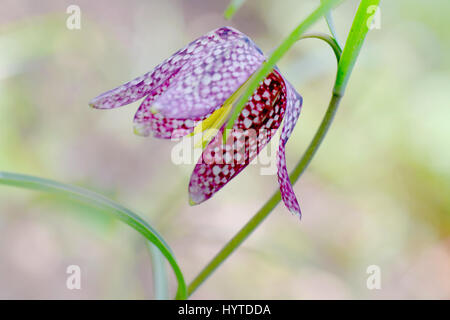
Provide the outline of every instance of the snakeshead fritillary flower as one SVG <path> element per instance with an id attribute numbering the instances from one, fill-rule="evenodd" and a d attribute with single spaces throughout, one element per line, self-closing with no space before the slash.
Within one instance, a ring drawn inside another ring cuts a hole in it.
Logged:
<path id="1" fill-rule="evenodd" d="M 247 102 L 224 143 L 222 136 L 228 118 L 232 110 L 252 76 L 265 60 L 264 54 L 248 37 L 233 28 L 223 27 L 206 34 L 177 52 L 148 73 L 93 99 L 90 104 L 93 108 L 106 109 L 119 107 L 136 101 L 145 97 L 134 118 L 135 133 L 145 136 L 151 135 L 164 139 L 177 138 L 206 129 L 217 128 L 218 132 L 206 147 L 192 174 L 189 185 L 190 204 L 198 204 L 208 199 L 246 167 L 269 141 L 284 120 L 277 157 L 278 178 L 283 201 L 290 211 L 300 216 L 300 209 L 288 176 L 285 155 L 285 146 L 299 116 L 302 102 L 302 98 L 276 68 L 265 78 Z M 249 135 L 256 138 L 248 139 Z"/>

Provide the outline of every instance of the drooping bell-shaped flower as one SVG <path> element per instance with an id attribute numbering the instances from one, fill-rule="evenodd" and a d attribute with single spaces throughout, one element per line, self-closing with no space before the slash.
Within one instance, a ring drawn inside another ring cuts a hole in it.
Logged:
<path id="1" fill-rule="evenodd" d="M 266 59 L 260 49 L 245 35 L 231 27 L 224 27 L 215 30 L 199 38 L 164 61 L 153 70 L 117 88 L 104 93 L 91 101 L 90 105 L 95 108 L 104 109 L 116 108 L 144 98 L 134 118 L 135 132 L 141 135 L 166 139 L 177 138 L 202 131 L 208 143 L 192 174 L 189 185 L 190 204 L 198 204 L 208 199 L 246 167 L 270 140 L 283 121 L 283 125 L 277 158 L 278 179 L 283 200 L 287 208 L 293 213 L 300 215 L 300 209 L 291 185 L 286 167 L 285 146 L 299 116 L 302 103 L 302 98 L 276 68 L 261 82 L 259 87 L 248 100 L 224 142 L 222 134 L 235 104 L 240 98 L 250 79 Z"/>

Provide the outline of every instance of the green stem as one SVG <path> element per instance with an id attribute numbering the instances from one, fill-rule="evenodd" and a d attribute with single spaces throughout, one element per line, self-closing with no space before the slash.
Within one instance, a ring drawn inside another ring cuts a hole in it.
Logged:
<path id="1" fill-rule="evenodd" d="M 341 48 L 341 46 L 337 33 L 335 29 L 334 22 L 332 15 L 331 10 L 325 14 L 325 19 L 329 29 L 339 48 Z M 323 2 L 323 0 L 320 1 Z"/>
<path id="2" fill-rule="evenodd" d="M 336 39 L 329 35 L 324 33 L 316 32 L 311 32 L 313 33 L 308 33 L 303 35 L 300 39 L 306 39 L 313 38 L 322 40 L 328 44 L 332 49 L 336 57 L 338 63 L 340 61 L 341 53 L 342 55 L 342 50 L 336 40 Z"/>
<path id="3" fill-rule="evenodd" d="M 251 219 L 244 226 L 219 252 L 202 270 L 188 286 L 187 292 L 189 297 L 218 267 L 218 266 L 230 256 L 240 245 L 260 224 L 272 211 L 278 205 L 281 200 L 281 196 L 280 191 L 277 191 Z M 333 94 L 325 115 L 313 139 L 300 160 L 290 175 L 290 179 L 293 185 L 305 170 L 309 164 L 324 138 L 332 122 L 341 99 L 341 95 Z"/>
<path id="4" fill-rule="evenodd" d="M 380 0 L 362 0 L 359 6 L 351 27 L 339 64 L 334 88 L 334 92 L 342 95 L 344 92 L 348 83 L 349 79 L 367 34 L 369 30 L 369 26 L 374 16 L 373 12 L 369 8 L 379 5 Z"/>
<path id="5" fill-rule="evenodd" d="M 282 42 L 273 52 L 268 59 L 252 77 L 251 81 L 234 108 L 227 123 L 225 133 L 225 141 L 235 122 L 249 98 L 254 92 L 258 88 L 259 84 L 275 66 L 276 64 L 292 46 L 296 43 L 309 27 L 310 27 L 322 17 L 330 10 L 344 0 L 324 0 L 319 7 L 315 10 L 298 25 Z"/>

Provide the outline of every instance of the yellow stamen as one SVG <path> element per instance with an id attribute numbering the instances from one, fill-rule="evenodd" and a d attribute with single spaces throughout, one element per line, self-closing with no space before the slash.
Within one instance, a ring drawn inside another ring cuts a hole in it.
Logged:
<path id="1" fill-rule="evenodd" d="M 204 148 L 209 141 L 216 135 L 222 126 L 225 122 L 229 115 L 233 105 L 230 103 L 225 103 L 222 107 L 213 112 L 209 117 L 199 123 L 194 129 L 190 136 L 195 136 L 201 134 L 200 140 L 194 146 L 194 148 Z"/>
<path id="2" fill-rule="evenodd" d="M 192 206 L 194 206 L 198 204 L 189 197 L 189 204 Z"/>
<path id="3" fill-rule="evenodd" d="M 202 121 L 195 127 L 193 132 L 188 136 L 194 136 L 202 132 L 201 140 L 195 144 L 194 148 L 205 148 L 206 144 L 215 136 L 226 121 L 228 120 L 232 110 L 249 83 L 250 78 L 243 84 L 224 102 L 223 106 L 218 109 L 212 113 L 209 117 Z"/>

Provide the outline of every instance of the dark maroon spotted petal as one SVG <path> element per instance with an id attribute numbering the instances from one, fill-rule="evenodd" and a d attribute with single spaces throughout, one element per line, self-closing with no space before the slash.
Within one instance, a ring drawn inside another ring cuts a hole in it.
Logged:
<path id="1" fill-rule="evenodd" d="M 289 82 L 285 80 L 287 92 L 287 100 L 286 113 L 284 119 L 283 127 L 280 139 L 279 151 L 277 157 L 278 178 L 282 198 L 287 208 L 293 213 L 301 217 L 301 210 L 291 184 L 286 164 L 285 151 L 285 147 L 300 114 L 302 103 L 302 98 L 296 91 Z"/>
<path id="2" fill-rule="evenodd" d="M 218 134 L 206 147 L 191 176 L 189 188 L 191 203 L 198 204 L 208 199 L 238 174 L 252 161 L 270 140 L 280 125 L 284 114 L 286 103 L 286 91 L 282 77 L 277 71 L 273 71 L 260 85 L 245 106 L 234 125 L 226 143 L 222 142 L 222 135 Z"/>

